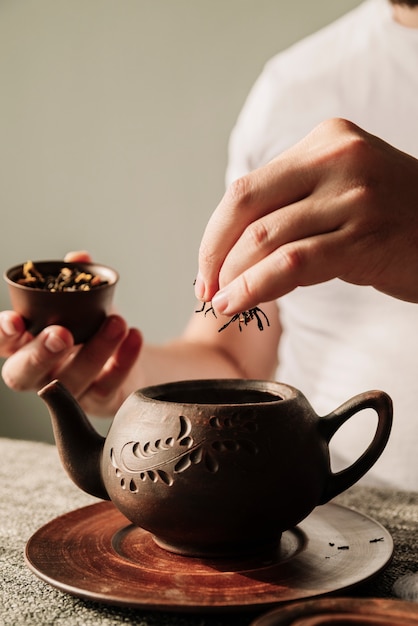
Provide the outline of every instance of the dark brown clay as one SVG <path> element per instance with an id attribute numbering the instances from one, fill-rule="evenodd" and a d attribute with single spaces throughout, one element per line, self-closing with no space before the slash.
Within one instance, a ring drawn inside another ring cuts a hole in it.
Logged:
<path id="1" fill-rule="evenodd" d="M 351 625 L 364 626 L 418 626 L 418 607 L 415 603 L 383 598 L 335 598 L 323 598 L 291 604 L 277 608 L 255 619 L 250 626 L 345 626 Z"/>
<path id="2" fill-rule="evenodd" d="M 357 395 L 325 417 L 319 417 L 300 391 L 283 383 L 245 380 L 200 380 L 169 383 L 139 390 L 129 396 L 117 413 L 106 440 L 95 431 L 69 392 L 56 380 L 39 391 L 40 397 L 47 403 L 52 417 L 55 437 L 64 467 L 76 484 L 85 491 L 104 499 L 111 499 L 118 509 L 134 524 L 151 532 L 158 545 L 171 551 L 191 556 L 223 556 L 265 551 L 277 546 L 281 533 L 299 523 L 319 504 L 324 504 L 359 480 L 375 463 L 387 443 L 392 423 L 392 404 L 388 395 L 380 391 L 370 391 Z M 378 414 L 378 426 L 372 442 L 362 456 L 343 472 L 331 472 L 328 444 L 338 428 L 357 412 L 367 408 L 373 408 Z"/>
<path id="3" fill-rule="evenodd" d="M 375 575 L 387 566 L 394 549 L 390 534 L 372 519 L 356 511 L 331 503 L 318 507 L 296 527 L 284 532 L 277 550 L 266 558 L 265 553 L 222 558 L 194 558 L 177 554 L 161 549 L 154 541 L 150 533 L 132 524 L 108 501 L 100 501 L 55 518 L 36 531 L 27 544 L 25 553 L 26 563 L 41 579 L 63 591 L 86 599 L 148 610 L 189 612 L 198 613 L 257 611 L 307 598 L 349 589 Z M 351 549 L 344 551 L 338 550 L 338 545 L 330 546 L 330 538 L 337 538 Z M 381 537 L 380 542 L 370 543 L 370 537 Z M 201 624 L 215 624 L 204 619 Z"/>
<path id="4" fill-rule="evenodd" d="M 78 268 L 99 276 L 106 280 L 107 284 L 102 285 L 88 291 L 60 291 L 54 292 L 30 287 L 16 283 L 22 272 L 22 264 L 14 266 L 5 272 L 4 277 L 8 285 L 9 294 L 13 309 L 23 317 L 29 332 L 36 336 L 44 327 L 54 324 L 64 326 L 70 330 L 73 335 L 75 343 L 82 343 L 89 339 L 98 329 L 111 309 L 115 287 L 119 277 L 117 272 L 109 267 L 91 263 L 69 263 L 62 260 L 52 261 L 35 261 L 36 268 L 43 274 L 57 274 L 62 267 Z"/>

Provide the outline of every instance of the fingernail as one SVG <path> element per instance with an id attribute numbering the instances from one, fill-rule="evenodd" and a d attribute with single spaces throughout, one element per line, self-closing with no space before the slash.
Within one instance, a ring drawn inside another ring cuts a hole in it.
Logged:
<path id="1" fill-rule="evenodd" d="M 49 351 L 53 353 L 57 353 L 63 351 L 67 346 L 66 344 L 60 336 L 53 332 L 49 332 L 46 337 L 44 344 Z"/>
<path id="2" fill-rule="evenodd" d="M 212 299 L 212 305 L 216 311 L 222 314 L 226 312 L 229 304 L 228 294 L 226 290 L 221 290 L 216 293 Z"/>
<path id="3" fill-rule="evenodd" d="M 195 281 L 195 295 L 197 299 L 202 300 L 204 299 L 205 289 L 205 285 L 202 277 L 199 272 L 198 274 Z"/>
<path id="4" fill-rule="evenodd" d="M 1 328 L 4 334 L 11 337 L 19 332 L 18 328 L 16 326 L 12 320 L 8 317 L 5 317 L 1 319 Z"/>

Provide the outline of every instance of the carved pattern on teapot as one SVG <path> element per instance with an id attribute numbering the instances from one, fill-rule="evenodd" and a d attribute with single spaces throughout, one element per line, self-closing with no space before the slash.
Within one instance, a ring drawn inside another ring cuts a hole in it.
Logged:
<path id="1" fill-rule="evenodd" d="M 237 454 L 254 455 L 258 454 L 258 448 L 250 436 L 257 431 L 257 425 L 255 421 L 248 418 L 244 421 L 240 419 L 239 415 L 222 418 L 211 416 L 208 423 L 211 427 L 210 435 L 203 439 L 196 439 L 192 432 L 193 428 L 192 423 L 187 417 L 180 415 L 178 419 L 178 433 L 163 439 L 159 438 L 144 443 L 139 441 L 129 441 L 123 447 L 118 455 L 113 447 L 109 455 L 122 489 L 136 493 L 138 489 L 137 483 L 149 481 L 154 483 L 161 482 L 168 486 L 174 484 L 175 476 L 182 473 L 195 465 L 203 463 L 206 470 L 211 473 L 217 473 L 220 466 L 222 454 Z"/>

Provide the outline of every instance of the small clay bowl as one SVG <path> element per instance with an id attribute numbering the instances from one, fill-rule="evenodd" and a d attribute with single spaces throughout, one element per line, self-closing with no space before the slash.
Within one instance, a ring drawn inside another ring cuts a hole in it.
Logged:
<path id="1" fill-rule="evenodd" d="M 113 299 L 114 290 L 119 277 L 118 273 L 110 267 L 93 263 L 72 263 L 61 260 L 51 260 L 47 261 L 33 261 L 35 268 L 44 276 L 57 276 L 62 268 L 75 268 L 100 277 L 106 283 L 87 290 L 57 291 L 18 284 L 23 275 L 23 264 L 13 266 L 4 273 L 4 278 L 8 286 L 10 299 L 14 310 L 24 318 L 27 330 L 35 336 L 44 328 L 52 324 L 66 327 L 73 335 L 75 343 L 84 343 L 96 332 L 110 311 Z"/>

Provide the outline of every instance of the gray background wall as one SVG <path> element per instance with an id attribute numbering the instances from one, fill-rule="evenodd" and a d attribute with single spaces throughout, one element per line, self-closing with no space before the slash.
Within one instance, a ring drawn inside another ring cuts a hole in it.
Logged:
<path id="1" fill-rule="evenodd" d="M 0 269 L 29 259 L 60 258 L 69 250 L 88 249 L 97 261 L 116 267 L 121 275 L 116 302 L 131 324 L 139 325 L 149 341 L 161 341 L 179 333 L 195 304 L 192 284 L 195 277 L 198 245 L 205 223 L 223 193 L 228 137 L 245 97 L 267 58 L 359 4 L 359 0 L 161 0 L 0 0 L 0 191 L 1 225 Z M 51 441 L 51 429 L 45 407 L 34 393 L 13 393 L 0 382 L 0 436 Z M 0 309 L 10 308 L 5 284 L 0 289 Z"/>

